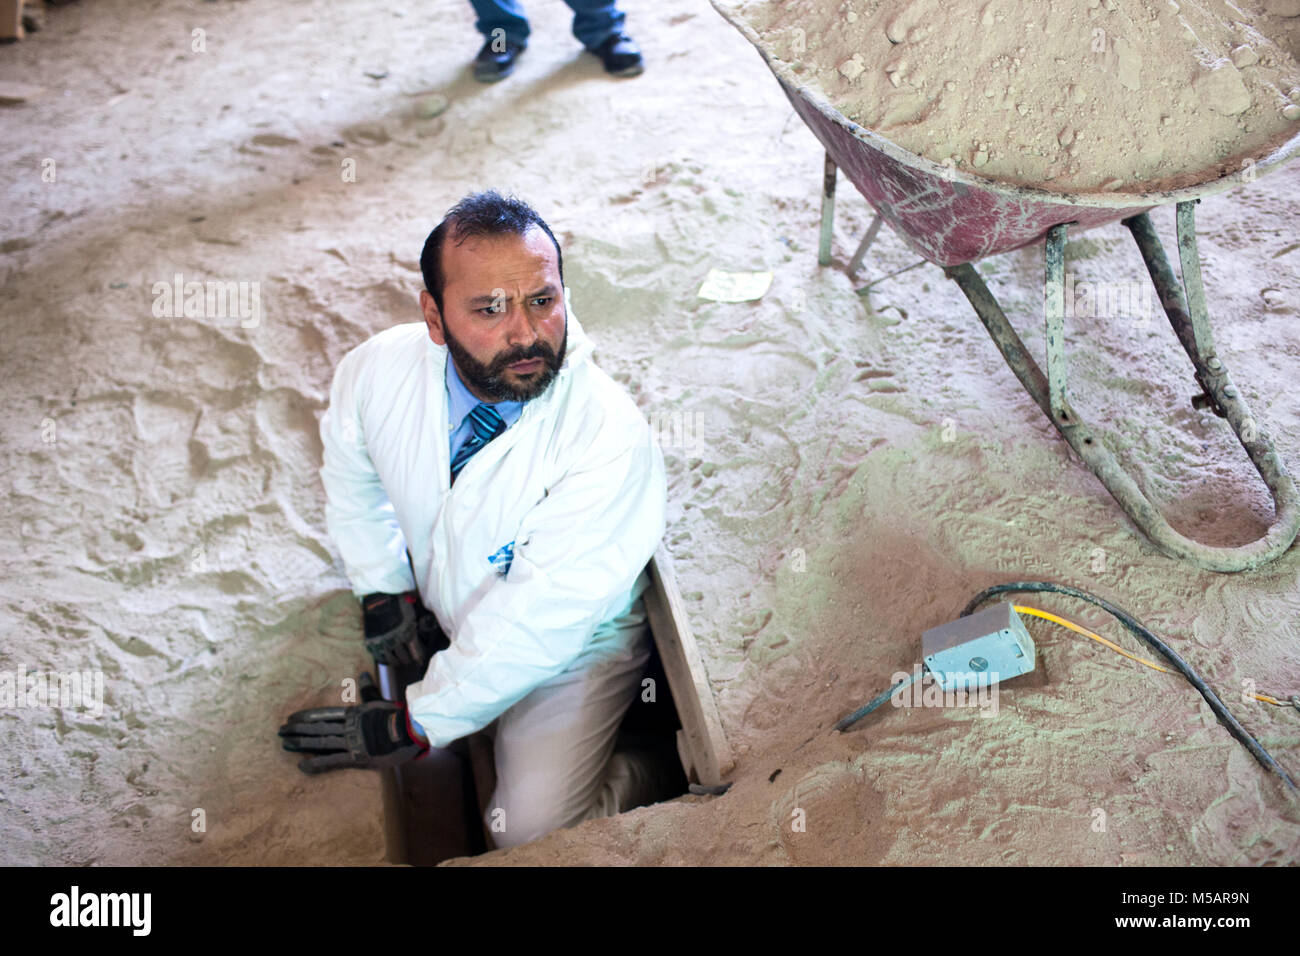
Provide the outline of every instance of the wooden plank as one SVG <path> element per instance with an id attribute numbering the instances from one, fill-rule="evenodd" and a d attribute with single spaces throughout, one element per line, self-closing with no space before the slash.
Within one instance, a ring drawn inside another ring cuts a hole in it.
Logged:
<path id="1" fill-rule="evenodd" d="M 676 747 L 679 759 L 689 782 L 699 782 L 699 776 L 695 769 L 690 748 L 685 731 L 679 729 L 676 733 Z"/>
<path id="2" fill-rule="evenodd" d="M 25 36 L 22 24 L 22 0 L 0 0 L 0 39 L 21 39 Z"/>
<path id="3" fill-rule="evenodd" d="M 684 768 L 700 784 L 714 786 L 724 783 L 723 777 L 734 768 L 734 759 L 721 724 L 711 686 L 691 628 L 667 551 L 661 543 L 650 563 L 651 586 L 644 596 L 650 625 L 683 727 L 679 737 L 679 750 L 685 750 L 690 760 L 683 759 Z"/>

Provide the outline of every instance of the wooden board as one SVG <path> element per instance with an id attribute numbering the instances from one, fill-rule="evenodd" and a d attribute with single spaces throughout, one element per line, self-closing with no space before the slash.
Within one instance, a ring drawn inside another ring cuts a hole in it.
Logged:
<path id="1" fill-rule="evenodd" d="M 21 39 L 25 36 L 22 24 L 22 0 L 0 0 L 0 39 Z"/>
<path id="2" fill-rule="evenodd" d="M 711 686 L 691 628 L 667 551 L 661 543 L 649 565 L 651 584 L 644 597 L 650 627 L 665 670 L 682 725 L 678 740 L 678 747 L 688 779 L 707 786 L 716 786 L 725 782 L 723 777 L 734 768 L 734 760 L 721 724 Z"/>

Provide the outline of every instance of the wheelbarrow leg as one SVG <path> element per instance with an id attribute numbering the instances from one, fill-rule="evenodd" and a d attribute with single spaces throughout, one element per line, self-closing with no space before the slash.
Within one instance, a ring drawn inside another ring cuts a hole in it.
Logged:
<path id="1" fill-rule="evenodd" d="M 1045 295 L 1044 299 L 1050 414 L 1054 422 L 1069 424 L 1071 420 L 1066 394 L 1066 368 L 1064 346 L 1065 289 L 1064 284 L 1064 249 L 1068 224 L 1060 224 L 1049 229 L 1045 252 Z"/>
<path id="2" fill-rule="evenodd" d="M 929 264 L 928 260 L 922 259 L 909 265 L 885 274 L 856 289 L 855 293 L 860 296 L 865 296 L 877 285 L 887 280 L 915 269 Z"/>
<path id="3" fill-rule="evenodd" d="M 1196 378 L 1203 391 L 1192 400 L 1196 407 L 1209 407 L 1220 417 L 1227 417 L 1223 399 L 1237 399 L 1236 389 L 1229 384 L 1221 360 L 1217 358 L 1209 323 L 1195 236 L 1194 215 L 1195 202 L 1178 203 L 1176 216 L 1180 261 L 1187 296 L 1185 301 L 1167 260 L 1162 246 L 1147 215 L 1143 214 L 1123 221 L 1132 233 L 1175 332 L 1193 364 Z M 1217 383 L 1220 388 L 1211 388 L 1212 383 Z"/>
<path id="4" fill-rule="evenodd" d="M 1180 251 L 1185 249 L 1184 272 L 1192 305 L 1190 313 L 1146 213 L 1125 221 L 1135 237 L 1175 331 L 1193 363 L 1199 384 L 1222 410 L 1272 494 L 1275 506 L 1274 522 L 1260 539 L 1238 547 L 1212 547 L 1188 538 L 1172 528 L 1110 452 L 1070 408 L 1065 389 L 1063 251 L 1066 230 L 1060 225 L 1049 231 L 1046 256 L 1045 313 L 1047 328 L 1049 377 L 1045 377 L 971 263 L 946 268 L 944 272 L 960 286 L 1018 379 L 1054 425 L 1147 537 L 1164 552 L 1208 570 L 1231 572 L 1259 568 L 1288 550 L 1300 531 L 1300 491 L 1230 381 L 1220 359 L 1214 356 L 1196 255 L 1191 203 L 1181 203 L 1178 210 Z"/>
<path id="5" fill-rule="evenodd" d="M 847 270 L 847 274 L 851 280 L 861 268 L 864 259 L 869 249 L 877 237 L 883 222 L 883 218 L 877 214 L 873 219 L 868 229 L 855 252 Z"/>
<path id="6" fill-rule="evenodd" d="M 825 266 L 830 264 L 833 227 L 834 204 L 838 167 L 827 151 L 824 162 L 822 193 L 821 228 L 818 258 L 819 265 Z"/>
<path id="7" fill-rule="evenodd" d="M 818 256 L 819 265 L 824 266 L 831 264 L 833 232 L 834 204 L 838 168 L 828 151 L 825 155 L 822 194 L 822 214 Z M 878 236 L 884 221 L 878 213 L 873 219 L 858 246 L 846 271 L 849 278 L 853 279 L 860 270 L 866 255 Z M 887 274 L 856 290 L 857 294 L 863 295 L 880 282 L 926 264 L 927 260 L 923 259 L 911 265 Z"/>

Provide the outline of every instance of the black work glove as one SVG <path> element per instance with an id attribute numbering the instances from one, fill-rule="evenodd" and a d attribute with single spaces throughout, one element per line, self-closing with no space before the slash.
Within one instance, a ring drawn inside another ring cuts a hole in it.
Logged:
<path id="1" fill-rule="evenodd" d="M 386 768 L 412 760 L 428 749 L 428 744 L 417 740 L 409 733 L 405 705 L 382 700 L 368 700 L 360 705 L 314 708 L 293 713 L 279 730 L 284 750 L 311 754 L 299 761 L 299 768 L 306 773 L 313 774 L 337 768 Z M 363 688 L 362 700 L 370 696 Z"/>
<path id="2" fill-rule="evenodd" d="M 450 645 L 441 630 L 434 615 L 423 607 L 415 590 L 401 594 L 371 593 L 362 598 L 365 645 L 377 665 L 402 667 L 413 664 L 422 669 L 434 653 Z"/>
<path id="3" fill-rule="evenodd" d="M 418 661 L 421 654 L 416 627 L 417 610 L 420 606 L 417 592 L 409 591 L 402 594 L 371 593 L 361 597 L 365 645 L 377 665 L 402 666 Z"/>

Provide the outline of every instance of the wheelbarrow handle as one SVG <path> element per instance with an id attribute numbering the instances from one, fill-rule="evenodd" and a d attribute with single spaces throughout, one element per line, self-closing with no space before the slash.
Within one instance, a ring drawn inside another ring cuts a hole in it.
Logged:
<path id="1" fill-rule="evenodd" d="M 1178 238 L 1187 298 L 1180 289 L 1146 212 L 1124 221 L 1134 236 L 1170 322 L 1193 365 L 1197 381 L 1216 408 L 1227 419 L 1271 493 L 1275 506 L 1274 522 L 1261 537 L 1243 546 L 1227 547 L 1205 545 L 1176 531 L 1119 464 L 1116 457 L 1071 409 L 1065 393 L 1064 317 L 1064 289 L 1061 278 L 1066 226 L 1053 227 L 1047 237 L 1045 295 L 1049 376 L 1045 376 L 1022 342 L 993 295 L 970 263 L 947 267 L 944 272 L 961 287 L 1015 375 L 1065 439 L 1147 537 L 1164 552 L 1208 570 L 1231 573 L 1261 567 L 1286 552 L 1300 532 L 1300 492 L 1263 429 L 1258 426 L 1240 392 L 1231 384 L 1226 367 L 1213 350 L 1194 232 L 1194 200 L 1177 204 Z"/>

